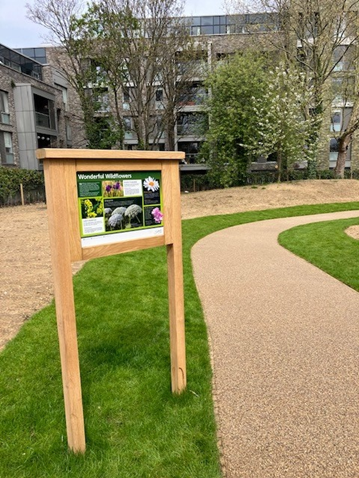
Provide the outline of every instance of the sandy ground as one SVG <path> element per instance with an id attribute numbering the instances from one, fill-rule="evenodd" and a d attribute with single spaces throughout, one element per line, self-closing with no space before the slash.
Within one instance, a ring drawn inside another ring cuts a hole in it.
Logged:
<path id="1" fill-rule="evenodd" d="M 35 312 L 47 305 L 53 297 L 53 292 L 46 206 L 42 204 L 0 208 L 0 269 L 3 279 L 0 291 L 0 349 L 15 335 L 23 323 Z M 182 194 L 182 215 L 183 219 L 213 215 L 307 204 L 359 201 L 359 180 L 320 180 L 268 185 L 264 186 L 236 188 Z M 359 238 L 358 231 L 355 227 L 350 233 Z"/>

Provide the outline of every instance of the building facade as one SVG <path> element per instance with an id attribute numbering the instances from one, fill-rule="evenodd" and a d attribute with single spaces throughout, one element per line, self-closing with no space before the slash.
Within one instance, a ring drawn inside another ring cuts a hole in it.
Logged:
<path id="1" fill-rule="evenodd" d="M 37 148 L 52 147 L 71 147 L 70 121 L 68 117 L 67 88 L 66 81 L 49 66 L 45 66 L 38 61 L 23 54 L 0 45 L 0 151 L 1 165 L 35 170 L 41 169 L 41 165 L 36 158 L 35 152 Z M 45 48 L 33 49 L 38 55 L 42 53 L 41 60 L 46 64 L 46 53 Z"/>
<path id="2" fill-rule="evenodd" d="M 0 146 L 1 164 L 31 169 L 41 169 L 35 157 L 35 149 L 41 147 L 70 147 L 83 148 L 88 146 L 85 136 L 79 98 L 56 63 L 56 48 L 26 48 L 14 51 L 0 45 Z M 206 73 L 224 58 L 246 48 L 271 43 L 266 41 L 270 35 L 276 35 L 279 29 L 273 22 L 273 17 L 266 14 L 248 14 L 233 16 L 204 16 L 183 18 L 190 34 L 199 46 L 198 73 L 188 81 L 188 89 L 177 108 L 173 136 L 176 150 L 185 152 L 187 163 L 196 163 L 201 145 L 205 139 L 203 129 L 198 126 L 204 122 L 203 105 L 209 93 L 203 83 Z M 337 133 L 348 123 L 352 105 L 337 96 L 323 125 L 321 150 L 319 156 L 319 168 L 324 169 L 334 168 L 338 151 Z M 140 145 L 134 126 L 137 119 L 131 110 L 131 82 L 127 82 L 120 92 L 120 114 L 124 122 L 124 149 L 135 149 Z M 153 104 L 153 131 L 151 140 L 157 149 L 164 150 L 168 145 L 166 136 L 160 127 L 161 117 L 166 101 L 164 88 L 159 84 L 155 89 Z M 96 96 L 99 106 L 93 121 L 98 122 L 109 116 L 114 104 L 114 99 L 106 86 L 99 84 L 88 85 L 88 93 Z M 347 157 L 346 168 L 359 169 L 358 142 L 355 136 Z M 257 163 L 252 163 L 252 170 L 276 169 L 276 161 L 260 158 Z M 337 82 L 345 69 L 344 61 L 336 66 Z"/>

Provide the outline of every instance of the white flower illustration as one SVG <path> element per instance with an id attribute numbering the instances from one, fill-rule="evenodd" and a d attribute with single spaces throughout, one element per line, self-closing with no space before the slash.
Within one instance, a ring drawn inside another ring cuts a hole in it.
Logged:
<path id="1" fill-rule="evenodd" d="M 150 176 L 144 180 L 143 184 L 145 188 L 149 191 L 150 191 L 154 192 L 158 190 L 160 186 L 159 185 L 158 181 Z"/>

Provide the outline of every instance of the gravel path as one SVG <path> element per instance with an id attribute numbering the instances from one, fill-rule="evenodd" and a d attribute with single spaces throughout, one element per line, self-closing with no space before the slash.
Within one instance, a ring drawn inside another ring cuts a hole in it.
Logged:
<path id="1" fill-rule="evenodd" d="M 192 252 L 196 281 L 202 302 L 209 331 L 214 371 L 214 386 L 220 442 L 226 477 L 261 478 L 355 478 L 359 477 L 359 383 L 358 378 L 359 320 L 359 294 L 278 245 L 277 238 L 280 232 L 296 225 L 325 220 L 358 216 L 358 211 L 315 216 L 279 219 L 233 227 L 208 236 L 197 243 Z"/>

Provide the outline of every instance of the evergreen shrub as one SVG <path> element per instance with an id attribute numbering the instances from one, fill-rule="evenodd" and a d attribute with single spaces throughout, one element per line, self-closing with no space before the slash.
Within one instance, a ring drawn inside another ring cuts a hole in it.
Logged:
<path id="1" fill-rule="evenodd" d="M 20 185 L 21 183 L 23 186 L 25 202 L 37 202 L 45 200 L 45 189 L 43 172 L 39 171 L 4 167 L 0 167 L 0 206 L 21 204 Z"/>

